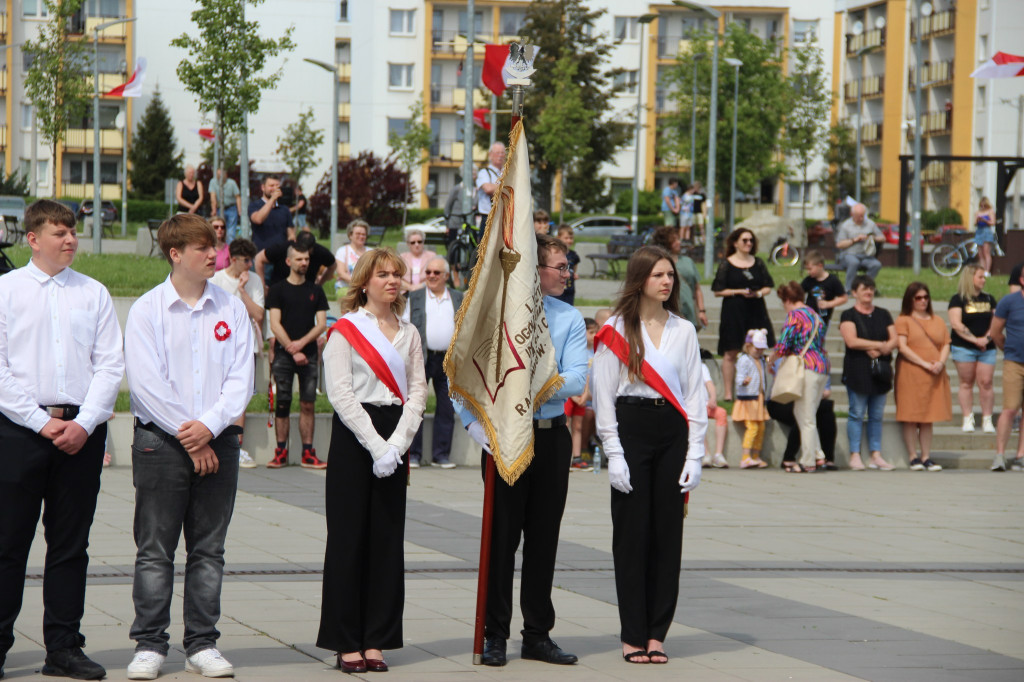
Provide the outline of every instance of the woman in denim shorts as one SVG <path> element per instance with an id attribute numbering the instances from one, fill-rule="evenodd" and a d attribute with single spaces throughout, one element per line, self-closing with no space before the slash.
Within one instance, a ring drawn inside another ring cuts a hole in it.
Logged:
<path id="1" fill-rule="evenodd" d="M 967 433 L 974 432 L 975 424 L 973 409 L 973 386 L 977 383 L 982 411 L 982 428 L 985 433 L 995 433 L 992 421 L 994 399 L 993 380 L 996 358 L 996 346 L 987 334 L 997 302 L 993 296 L 982 291 L 987 278 L 984 268 L 979 265 L 967 265 L 961 274 L 958 291 L 949 302 L 948 314 L 952 332 L 951 356 L 956 365 L 959 378 L 958 397 L 963 416 L 962 430 Z"/>
<path id="2" fill-rule="evenodd" d="M 978 247 L 979 264 L 987 275 L 991 272 L 992 262 L 992 245 L 995 241 L 995 216 L 993 207 L 987 197 L 982 197 L 979 203 L 979 208 L 976 218 L 975 243 Z"/>

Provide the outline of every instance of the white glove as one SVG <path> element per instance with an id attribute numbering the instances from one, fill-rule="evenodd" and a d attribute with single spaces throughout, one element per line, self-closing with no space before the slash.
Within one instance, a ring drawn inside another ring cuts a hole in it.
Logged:
<path id="1" fill-rule="evenodd" d="M 468 433 L 472 439 L 480 445 L 488 454 L 492 454 L 485 431 L 482 425 L 479 421 L 473 421 L 467 428 Z"/>
<path id="2" fill-rule="evenodd" d="M 374 461 L 373 468 L 374 475 L 379 478 L 384 478 L 393 474 L 402 462 L 402 458 L 397 447 L 390 445 L 387 451 L 382 457 Z"/>
<path id="3" fill-rule="evenodd" d="M 700 481 L 702 468 L 701 459 L 686 459 L 679 482 L 681 489 L 681 493 L 687 493 L 695 489 L 698 485 Z"/>
<path id="4" fill-rule="evenodd" d="M 629 469 L 623 455 L 608 456 L 607 467 L 609 474 L 609 481 L 612 487 L 623 493 L 628 493 L 632 491 L 630 483 L 630 478 Z"/>

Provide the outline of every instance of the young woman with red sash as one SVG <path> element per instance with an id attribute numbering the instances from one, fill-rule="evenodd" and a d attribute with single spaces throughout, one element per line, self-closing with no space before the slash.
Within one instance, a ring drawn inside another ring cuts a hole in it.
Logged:
<path id="1" fill-rule="evenodd" d="M 399 294 L 406 265 L 391 248 L 367 251 L 354 267 L 350 289 L 341 303 L 342 317 L 330 330 L 323 354 L 328 397 L 335 409 L 326 480 L 326 516 L 328 533 L 325 559 L 321 622 L 317 646 L 337 652 L 338 667 L 344 672 L 387 671 L 381 650 L 401 648 L 404 601 L 404 531 L 408 469 L 405 455 L 422 420 L 427 392 L 420 336 L 413 325 L 400 319 L 405 299 Z"/>
<path id="2" fill-rule="evenodd" d="M 612 490 L 613 549 L 623 657 L 630 663 L 668 663 L 663 642 L 674 615 L 678 594 L 685 495 L 699 484 L 707 423 L 706 397 L 695 327 L 679 316 L 679 283 L 670 254 L 658 247 L 646 246 L 638 250 L 629 261 L 623 292 L 610 319 L 598 333 L 592 383 L 597 430 L 603 442 Z"/>

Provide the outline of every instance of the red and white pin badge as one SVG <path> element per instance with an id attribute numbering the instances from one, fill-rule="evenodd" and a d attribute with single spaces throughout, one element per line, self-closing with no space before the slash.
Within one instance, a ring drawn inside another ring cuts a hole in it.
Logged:
<path id="1" fill-rule="evenodd" d="M 225 321 L 220 321 L 215 325 L 214 332 L 215 338 L 219 341 L 225 341 L 230 337 L 231 331 L 228 325 Z"/>

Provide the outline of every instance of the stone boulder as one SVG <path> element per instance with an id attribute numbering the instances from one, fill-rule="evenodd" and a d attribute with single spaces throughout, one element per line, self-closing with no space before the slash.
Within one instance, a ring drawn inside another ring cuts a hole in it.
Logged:
<path id="1" fill-rule="evenodd" d="M 736 229 L 743 228 L 747 229 L 755 234 L 758 240 L 759 250 L 762 254 L 767 254 L 776 240 L 781 236 L 787 236 L 790 243 L 799 248 L 804 248 L 807 244 L 806 229 L 803 221 L 799 219 L 790 219 L 777 216 L 771 208 L 766 208 L 757 211 L 752 215 L 736 225 Z"/>

